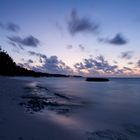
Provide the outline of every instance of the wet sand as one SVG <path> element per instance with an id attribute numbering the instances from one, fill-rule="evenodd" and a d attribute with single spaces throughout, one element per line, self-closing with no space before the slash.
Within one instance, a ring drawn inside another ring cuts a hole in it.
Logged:
<path id="1" fill-rule="evenodd" d="M 23 101 L 22 96 L 27 95 L 25 88 L 28 82 L 19 80 L 11 79 L 3 77 L 0 77 L 0 140 L 73 140 L 81 140 L 83 136 L 81 136 L 75 132 L 70 131 L 67 129 L 62 127 L 56 123 L 49 121 L 46 119 L 40 119 L 37 114 L 33 113 L 26 112 L 26 109 L 20 106 L 19 104 Z"/>

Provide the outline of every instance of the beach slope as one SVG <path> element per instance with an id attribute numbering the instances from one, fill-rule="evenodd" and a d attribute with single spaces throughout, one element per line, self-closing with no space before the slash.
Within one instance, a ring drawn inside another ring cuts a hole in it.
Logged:
<path id="1" fill-rule="evenodd" d="M 24 87 L 27 82 L 8 78 L 4 77 L 0 77 L 0 126 L 0 140 L 75 140 L 82 139 L 79 135 L 62 127 L 60 127 L 60 125 L 54 123 L 46 120 L 45 121 L 37 117 L 35 113 L 31 114 L 25 111 L 19 104 L 20 103 L 22 99 L 20 97 L 27 93 L 25 93 Z"/>

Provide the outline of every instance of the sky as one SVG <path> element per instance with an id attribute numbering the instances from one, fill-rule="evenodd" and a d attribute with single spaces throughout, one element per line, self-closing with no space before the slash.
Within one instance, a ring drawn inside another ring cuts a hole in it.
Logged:
<path id="1" fill-rule="evenodd" d="M 53 73 L 90 76 L 97 76 L 134 77 L 140 77 L 140 7 L 140 0 L 66 0 L 0 0 L 0 46 L 7 51 L 17 64 L 23 67 L 37 71 Z"/>

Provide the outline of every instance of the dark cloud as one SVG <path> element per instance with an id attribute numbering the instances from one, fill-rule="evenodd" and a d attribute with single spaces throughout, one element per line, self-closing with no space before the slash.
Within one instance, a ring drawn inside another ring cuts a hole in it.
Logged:
<path id="1" fill-rule="evenodd" d="M 107 43 L 115 45 L 124 45 L 128 43 L 128 40 L 123 37 L 121 33 L 116 34 L 113 38 L 110 39 L 106 38 L 108 39 L 101 38 L 97 40 L 100 42 Z"/>
<path id="2" fill-rule="evenodd" d="M 22 63 L 18 63 L 17 65 L 28 69 L 33 70 L 34 66 L 31 65 L 35 62 L 31 59 L 26 60 L 23 58 L 21 59 Z"/>
<path id="3" fill-rule="evenodd" d="M 28 63 L 33 63 L 34 61 L 30 59 L 29 58 Z"/>
<path id="4" fill-rule="evenodd" d="M 114 64 L 118 64 L 118 63 L 115 59 L 114 62 L 113 60 Z"/>
<path id="5" fill-rule="evenodd" d="M 17 32 L 21 29 L 20 28 L 17 24 L 12 23 L 8 23 L 6 27 L 7 29 L 8 30 L 13 32 Z"/>
<path id="6" fill-rule="evenodd" d="M 139 68 L 140 66 L 140 60 L 138 60 L 137 65 Z"/>
<path id="7" fill-rule="evenodd" d="M 31 35 L 29 36 L 28 36 L 24 38 L 22 38 L 18 36 L 7 37 L 9 41 L 21 47 L 22 46 L 34 47 L 38 47 L 39 43 L 40 45 L 40 40 Z"/>
<path id="8" fill-rule="evenodd" d="M 64 74 L 72 74 L 73 72 L 73 70 L 62 61 L 57 59 L 59 58 L 56 56 L 52 56 L 48 58 L 47 59 L 43 65 L 42 64 L 42 69 L 43 69 L 48 72 L 50 73 L 54 73 L 57 74 L 55 73 Z"/>
<path id="9" fill-rule="evenodd" d="M 37 67 L 37 69 L 35 67 L 33 68 L 37 70 L 39 71 L 51 73 L 66 74 L 72 74 L 73 72 L 74 71 L 61 60 L 59 60 L 57 56 L 53 56 L 47 57 L 46 55 L 32 51 L 28 51 L 29 55 L 35 56 L 39 57 L 39 62 L 42 63 L 42 66 Z"/>
<path id="10" fill-rule="evenodd" d="M 99 56 L 98 56 L 94 58 L 88 58 L 87 60 L 87 58 L 82 61 L 84 62 L 76 63 L 74 66 L 75 70 L 76 68 L 77 73 L 84 75 L 85 75 L 85 71 L 86 73 L 86 77 L 87 75 L 87 74 L 91 76 L 129 76 L 134 74 L 134 69 L 124 66 L 124 67 L 120 69 L 118 66 L 119 65 L 115 65 L 109 64 L 109 62 L 101 55 Z M 137 67 L 140 67 L 140 59 L 137 63 Z"/>
<path id="11" fill-rule="evenodd" d="M 81 51 L 85 51 L 85 47 L 81 44 L 79 44 L 79 46 L 77 47 L 79 47 Z"/>
<path id="12" fill-rule="evenodd" d="M 20 29 L 19 25 L 18 25 L 14 23 L 10 22 L 6 24 L 0 23 L 0 27 L 3 29 L 13 32 L 18 32 Z"/>
<path id="13" fill-rule="evenodd" d="M 21 61 L 26 62 L 32 64 L 30 63 L 34 63 L 35 62 L 31 59 L 26 60 L 23 58 L 22 57 Z"/>
<path id="14" fill-rule="evenodd" d="M 134 63 L 132 62 L 128 62 L 128 65 L 132 65 Z"/>
<path id="15" fill-rule="evenodd" d="M 79 44 L 78 47 L 81 51 L 85 51 L 85 47 L 81 44 Z M 70 49 L 75 48 L 71 45 L 67 45 L 66 48 L 70 50 Z"/>
<path id="16" fill-rule="evenodd" d="M 11 41 L 8 41 L 9 44 L 16 48 L 17 48 L 18 52 L 19 50 L 20 49 L 24 50 L 23 46 L 19 44 L 15 43 Z"/>
<path id="17" fill-rule="evenodd" d="M 127 52 L 122 52 L 120 56 L 122 58 L 127 59 L 131 59 L 133 56 L 133 51 L 125 51 Z"/>
<path id="18" fill-rule="evenodd" d="M 123 67 L 124 71 L 132 71 L 132 69 L 128 67 Z"/>
<path id="19" fill-rule="evenodd" d="M 18 63 L 17 65 L 21 67 L 27 68 L 27 69 L 31 70 L 32 68 L 30 65 L 30 63 L 26 62 L 22 63 Z"/>
<path id="20" fill-rule="evenodd" d="M 73 9 L 70 15 L 69 20 L 67 24 L 68 24 L 68 29 L 71 35 L 75 35 L 75 34 L 84 32 L 84 33 L 88 32 L 86 33 L 97 33 L 98 27 L 99 29 L 99 25 L 96 23 L 95 22 L 91 22 L 89 18 L 85 17 L 80 18 L 78 15 L 76 10 L 74 9 Z"/>
<path id="21" fill-rule="evenodd" d="M 86 70 L 91 73 L 92 72 L 94 72 L 94 74 L 97 73 L 95 74 L 104 73 L 111 73 L 116 71 L 118 67 L 117 65 L 111 65 L 108 63 L 109 62 L 105 60 L 103 56 L 99 56 L 94 59 L 92 58 L 86 59 L 84 59 L 84 62 L 77 63 L 73 66 L 75 67 L 77 71 Z"/>
<path id="22" fill-rule="evenodd" d="M 76 63 L 74 66 L 78 71 L 81 70 L 85 69 L 86 68 L 84 64 L 81 62 L 80 63 Z"/>
<path id="23" fill-rule="evenodd" d="M 121 45 L 123 45 L 127 43 L 127 40 L 120 34 L 115 34 L 117 35 L 113 38 L 109 40 L 108 40 L 110 44 Z"/>
<path id="24" fill-rule="evenodd" d="M 47 58 L 48 57 L 44 54 L 39 53 L 32 51 L 28 51 L 29 55 L 36 56 L 40 58 L 41 59 L 46 60 Z"/>

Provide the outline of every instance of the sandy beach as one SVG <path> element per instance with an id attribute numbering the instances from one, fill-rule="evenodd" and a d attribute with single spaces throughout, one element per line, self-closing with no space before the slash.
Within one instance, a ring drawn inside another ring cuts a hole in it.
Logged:
<path id="1" fill-rule="evenodd" d="M 28 113 L 18 104 L 21 102 L 21 98 L 25 93 L 24 87 L 27 82 L 28 81 L 24 81 L 12 79 L 4 77 L 0 77 L 0 140 L 63 140 L 79 140 L 83 139 L 80 135 L 75 132 L 73 132 L 61 127 L 57 124 L 49 121 L 38 118 L 36 114 Z"/>

